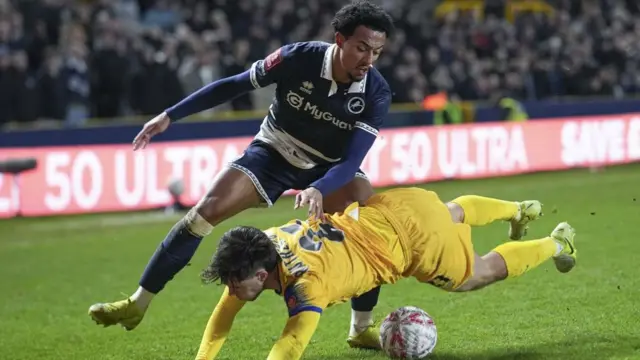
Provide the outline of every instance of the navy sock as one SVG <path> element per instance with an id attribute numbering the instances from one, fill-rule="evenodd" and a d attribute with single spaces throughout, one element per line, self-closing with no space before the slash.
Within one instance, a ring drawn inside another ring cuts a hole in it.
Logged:
<path id="1" fill-rule="evenodd" d="M 363 294 L 356 298 L 351 299 L 352 310 L 364 312 L 372 311 L 377 304 L 380 291 L 381 287 L 379 286 Z"/>
<path id="2" fill-rule="evenodd" d="M 183 220 L 181 220 L 175 224 L 162 243 L 158 247 L 148 263 L 140 280 L 139 285 L 148 291 L 155 294 L 159 293 L 170 280 L 189 263 L 190 260 L 195 253 L 203 237 L 194 235 L 187 229 Z"/>

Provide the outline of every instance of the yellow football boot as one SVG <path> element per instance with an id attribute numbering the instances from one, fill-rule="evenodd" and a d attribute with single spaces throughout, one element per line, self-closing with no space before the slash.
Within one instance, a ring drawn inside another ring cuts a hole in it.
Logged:
<path id="1" fill-rule="evenodd" d="M 527 234 L 529 222 L 536 220 L 542 216 L 543 216 L 542 209 L 542 204 L 536 200 L 525 200 L 527 201 L 518 202 L 519 210 L 518 214 L 510 221 L 509 236 L 510 240 L 520 240 Z"/>
<path id="2" fill-rule="evenodd" d="M 572 270 L 576 264 L 577 252 L 574 241 L 575 231 L 568 223 L 562 221 L 554 230 L 551 234 L 551 237 L 557 241 L 564 248 L 561 252 L 553 257 L 556 268 L 562 273 L 566 273 Z"/>
<path id="3" fill-rule="evenodd" d="M 92 305 L 89 309 L 88 313 L 93 320 L 98 324 L 106 327 L 119 324 L 127 330 L 133 330 L 142 321 L 145 312 L 133 301 L 130 298 L 123 300 L 110 303 L 99 303 Z"/>
<path id="4" fill-rule="evenodd" d="M 380 338 L 380 323 L 376 322 L 369 326 L 364 330 L 355 336 L 349 336 L 347 340 L 348 345 L 352 348 L 367 349 L 374 349 L 378 350 L 381 349 Z"/>

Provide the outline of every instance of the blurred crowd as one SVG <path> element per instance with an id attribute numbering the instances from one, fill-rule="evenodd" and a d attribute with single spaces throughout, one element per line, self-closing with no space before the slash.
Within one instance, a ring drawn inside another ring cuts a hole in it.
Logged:
<path id="1" fill-rule="evenodd" d="M 396 86 L 396 89 L 406 89 L 407 93 L 397 96 L 400 101 L 418 100 L 426 92 L 446 91 L 464 100 L 493 100 L 502 96 L 507 96 L 522 100 L 533 100 L 564 96 L 598 96 L 619 97 L 640 92 L 640 38 L 639 3 L 635 0 L 569 0 L 565 1 L 550 1 L 556 10 L 551 13 L 537 12 L 521 13 L 510 22 L 503 17 L 504 9 L 500 1 L 486 1 L 496 6 L 486 8 L 482 19 L 477 12 L 456 13 L 452 12 L 429 28 L 420 27 L 421 20 L 405 27 L 405 33 L 414 35 L 399 43 L 400 61 L 388 59 L 393 81 L 403 84 L 410 82 L 411 86 Z"/>
<path id="2" fill-rule="evenodd" d="M 331 17 L 346 0 L 22 0 L 18 1 L 0 0 L 0 124 L 9 121 L 27 122 L 37 119 L 59 119 L 71 126 L 82 124 L 88 117 L 109 117 L 156 114 L 202 86 L 216 79 L 243 71 L 254 61 L 285 43 L 308 40 L 332 41 Z M 395 103 L 419 102 L 428 94 L 446 91 L 450 97 L 466 100 L 493 100 L 504 95 L 525 100 L 564 96 L 598 95 L 619 97 L 640 92 L 640 25 L 637 1 L 618 0 L 551 1 L 556 10 L 552 13 L 521 13 L 510 22 L 505 19 L 503 1 L 487 0 L 484 11 L 452 12 L 438 18 L 432 15 L 436 0 L 378 0 L 397 20 L 398 31 L 379 60 L 378 67 L 392 86 Z M 272 95 L 269 91 L 247 94 L 216 110 L 247 110 L 264 108 Z"/>

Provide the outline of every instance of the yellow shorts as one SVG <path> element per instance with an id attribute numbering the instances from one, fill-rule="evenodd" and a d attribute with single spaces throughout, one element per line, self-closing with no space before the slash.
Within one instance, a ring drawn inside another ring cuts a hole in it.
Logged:
<path id="1" fill-rule="evenodd" d="M 418 188 L 398 188 L 383 192 L 372 197 L 366 204 L 379 210 L 386 216 L 397 232 L 406 256 L 403 277 L 413 276 L 419 281 L 429 283 L 445 290 L 453 290 L 460 286 L 473 275 L 474 251 L 471 239 L 471 227 L 465 224 L 453 223 L 451 216 L 446 205 L 441 201 L 436 193 Z"/>

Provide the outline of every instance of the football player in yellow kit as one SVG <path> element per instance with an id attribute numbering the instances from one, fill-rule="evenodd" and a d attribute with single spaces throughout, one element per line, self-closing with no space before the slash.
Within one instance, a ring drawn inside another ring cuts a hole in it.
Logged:
<path id="1" fill-rule="evenodd" d="M 522 238 L 529 222 L 541 216 L 541 204 L 537 201 L 511 202 L 471 195 L 460 197 L 445 205 L 434 192 L 416 188 L 398 188 L 374 195 L 364 204 L 353 203 L 342 214 L 326 215 L 326 222 L 294 220 L 282 226 L 262 231 L 253 227 L 241 226 L 230 230 L 223 235 L 210 264 L 201 274 L 204 283 L 221 282 L 227 286 L 208 323 L 196 359 L 212 359 L 220 350 L 231 327 L 234 317 L 246 302 L 256 300 L 263 290 L 270 289 L 283 296 L 289 312 L 289 319 L 281 336 L 271 350 L 268 359 L 289 360 L 299 359 L 314 333 L 323 310 L 331 305 L 345 301 L 382 284 L 392 284 L 400 279 L 413 276 L 419 281 L 431 284 L 447 291 L 471 291 L 507 278 L 517 277 L 552 258 L 560 272 L 569 272 L 575 264 L 574 229 L 567 223 L 560 223 L 549 237 L 536 240 L 505 242 L 482 257 L 474 253 L 470 226 L 487 224 L 497 220 L 510 221 L 510 238 Z M 377 327 L 365 323 L 363 332 L 367 334 L 357 341 L 366 347 L 379 348 Z"/>

